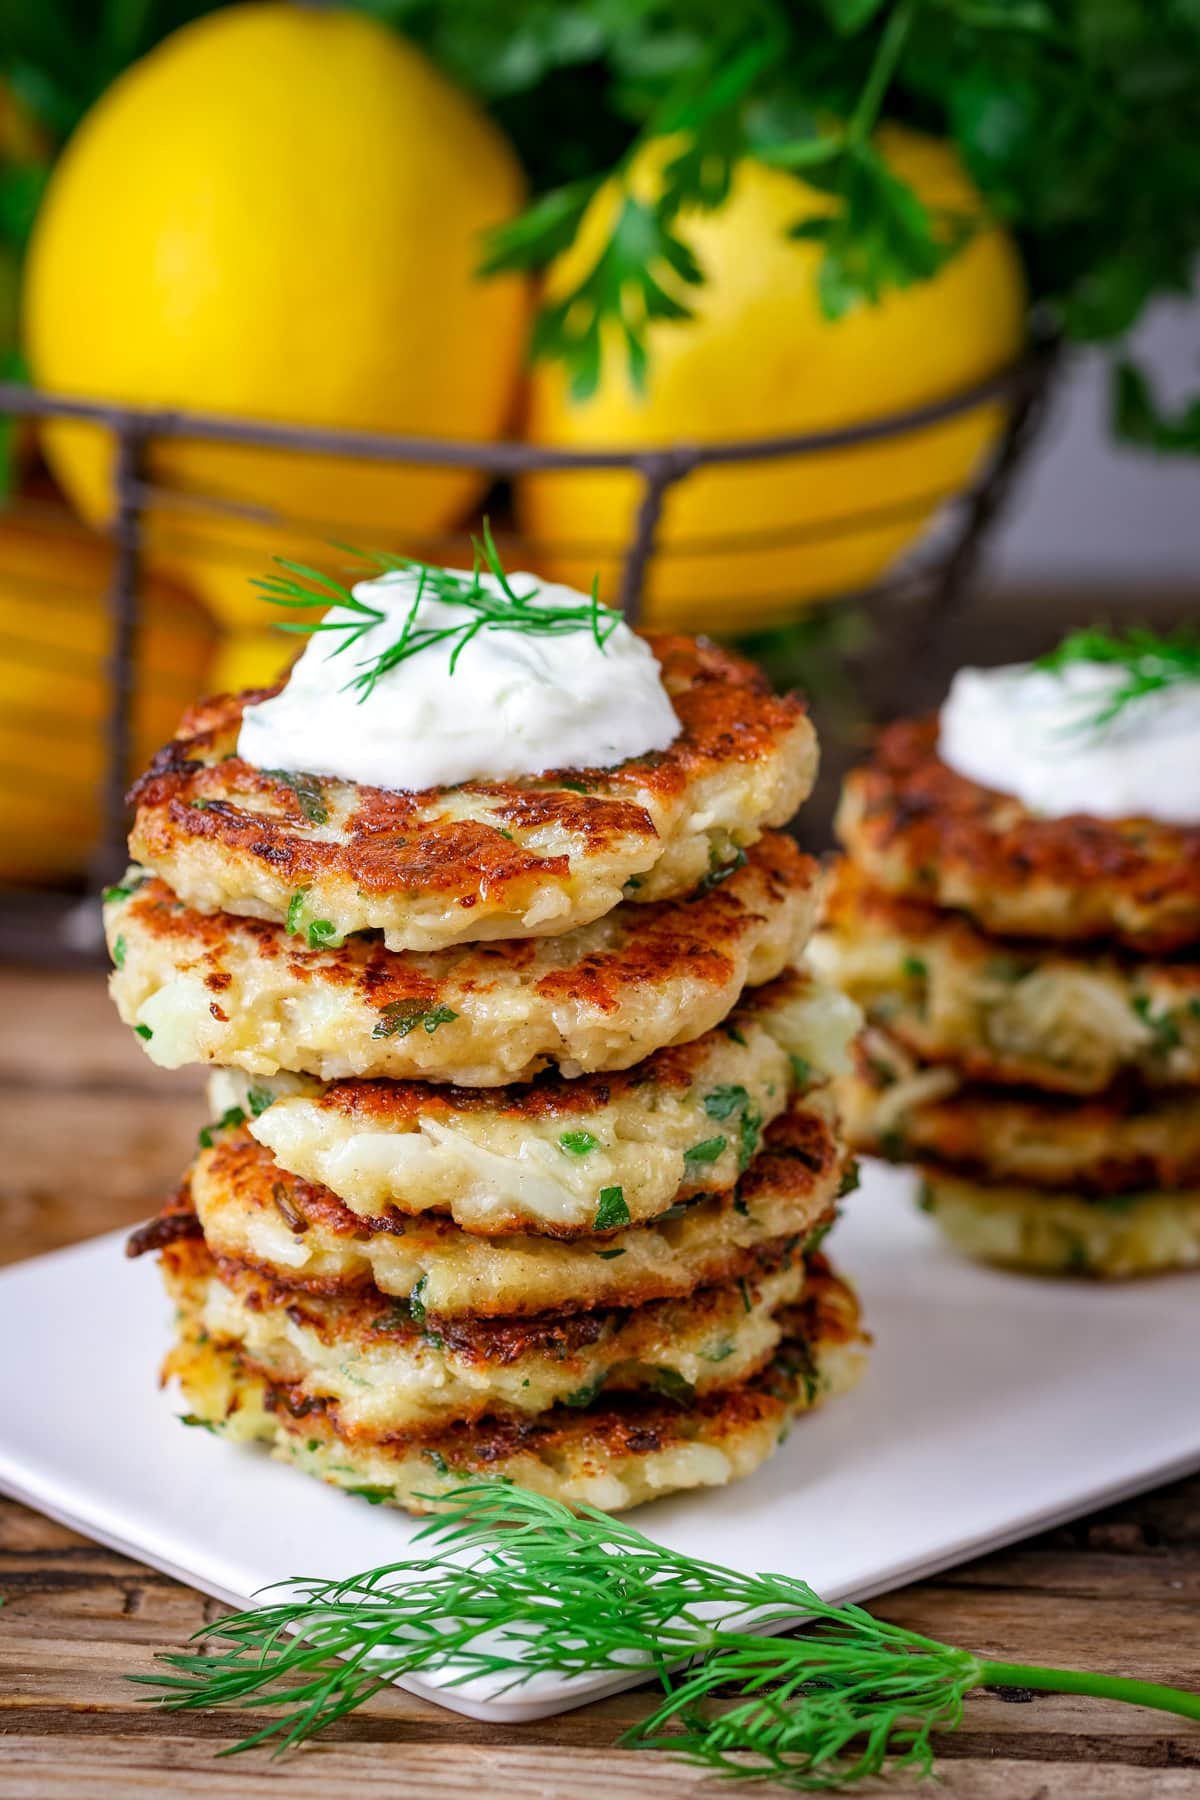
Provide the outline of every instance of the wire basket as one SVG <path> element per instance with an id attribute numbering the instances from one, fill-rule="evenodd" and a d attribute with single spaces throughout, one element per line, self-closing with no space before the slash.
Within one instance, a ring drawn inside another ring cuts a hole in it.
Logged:
<path id="1" fill-rule="evenodd" d="M 507 536 L 536 570 L 539 556 L 564 550 L 511 530 L 507 483 L 532 475 L 632 474 L 641 486 L 628 540 L 610 551 L 615 599 L 632 623 L 639 619 L 649 574 L 663 558 L 750 554 L 768 542 L 768 534 L 715 534 L 664 548 L 659 533 L 669 495 L 702 472 L 816 457 L 908 440 L 919 457 L 922 432 L 986 408 L 1003 410 L 1003 426 L 975 479 L 963 491 L 920 495 L 887 513 L 876 506 L 769 534 L 770 546 L 802 554 L 821 540 L 935 516 L 913 549 L 874 586 L 806 601 L 809 616 L 853 600 L 873 623 L 869 650 L 855 658 L 853 678 L 868 717 L 880 720 L 912 701 L 902 677 L 967 592 L 980 550 L 1039 421 L 1056 352 L 1054 341 L 1039 338 L 1019 361 L 950 396 L 841 429 L 729 442 L 675 443 L 640 449 L 555 450 L 513 440 L 484 443 L 306 427 L 200 413 L 109 405 L 0 383 L 0 413 L 28 432 L 31 422 L 73 422 L 104 430 L 113 439 L 112 503 L 103 576 L 59 582 L 0 568 L 16 606 L 66 608 L 52 643 L 22 644 L 20 632 L 6 633 L 5 725 L 0 721 L 0 801 L 19 830 L 21 808 L 31 802 L 47 812 L 44 867 L 9 856 L 0 881 L 0 955 L 52 963 L 100 954 L 96 908 L 86 896 L 125 868 L 126 789 L 137 762 L 146 759 L 148 725 L 195 697 L 172 664 L 171 633 L 139 677 L 171 601 L 155 590 L 148 569 L 148 520 L 170 516 L 184 532 L 219 517 L 275 526 L 336 542 L 346 535 L 335 520 L 285 517 L 255 500 L 171 485 L 155 472 L 155 449 L 182 440 L 429 470 L 475 471 L 493 483 L 486 505 L 505 559 Z M 85 534 L 58 502 L 36 497 L 11 504 L 0 528 L 55 532 L 72 557 Z M 410 535 L 395 547 L 428 560 L 461 562 L 466 532 Z M 820 694 L 815 697 L 827 768 L 836 775 L 847 752 L 820 716 Z M 83 677 L 90 704 L 81 711 L 61 699 Z"/>

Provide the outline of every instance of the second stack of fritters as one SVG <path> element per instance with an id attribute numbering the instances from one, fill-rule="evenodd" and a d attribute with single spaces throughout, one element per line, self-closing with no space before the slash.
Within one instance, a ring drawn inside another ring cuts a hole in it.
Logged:
<path id="1" fill-rule="evenodd" d="M 1200 1264 L 1200 830 L 1154 821 L 1040 817 L 1012 797 L 969 780 L 938 758 L 936 720 L 900 723 L 884 731 L 872 760 L 847 781 L 837 826 L 848 857 L 832 882 L 820 964 L 865 1009 L 870 1027 L 858 1048 L 856 1073 L 842 1085 L 848 1135 L 854 1147 L 920 1168 L 923 1203 L 958 1247 L 987 1261 L 1056 1273 L 1123 1276 Z"/>
<path id="2" fill-rule="evenodd" d="M 819 901 L 817 868 L 778 830 L 811 788 L 816 746 L 801 705 L 776 698 L 747 663 L 686 639 L 651 639 L 682 728 L 672 748 L 612 771 L 577 770 L 411 795 L 246 765 L 235 753 L 243 696 L 198 707 L 140 785 L 131 847 L 140 861 L 106 904 L 114 999 L 157 1062 L 213 1064 L 212 1122 L 177 1197 L 132 1242 L 158 1251 L 180 1324 L 167 1369 L 183 1386 L 191 1417 L 231 1437 L 263 1440 L 300 1467 L 369 1498 L 419 1510 L 470 1472 L 500 1474 L 566 1500 L 622 1508 L 674 1489 L 721 1484 L 758 1466 L 798 1414 L 857 1378 L 863 1344 L 854 1297 L 817 1251 L 848 1173 L 828 1087 L 856 1024 L 854 1009 L 800 965 Z"/>

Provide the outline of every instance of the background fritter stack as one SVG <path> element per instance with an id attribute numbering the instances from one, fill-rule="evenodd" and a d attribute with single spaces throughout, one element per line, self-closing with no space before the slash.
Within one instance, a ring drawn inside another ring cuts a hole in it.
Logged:
<path id="1" fill-rule="evenodd" d="M 1003 1265 L 1059 1273 L 1122 1277 L 1200 1264 L 1200 842 L 1195 831 L 1151 821 L 1040 817 L 1012 798 L 960 777 L 937 758 L 935 721 L 903 722 L 884 733 L 873 760 L 847 781 L 838 826 L 849 856 L 832 881 L 818 961 L 868 1015 L 854 1074 L 839 1084 L 848 1138 L 855 1148 L 920 1168 L 921 1202 L 961 1250 Z"/>
<path id="2" fill-rule="evenodd" d="M 233 755 L 242 702 L 224 700 L 196 709 L 140 786 L 132 845 L 141 862 L 106 902 L 114 999 L 157 1062 L 214 1064 L 211 1124 L 178 1196 L 133 1239 L 132 1250 L 158 1249 L 180 1325 L 166 1368 L 182 1384 L 191 1416 L 368 1498 L 415 1508 L 471 1471 L 503 1475 L 550 1495 L 612 1508 L 746 1474 L 773 1452 L 793 1417 L 857 1379 L 863 1344 L 855 1298 L 817 1250 L 848 1178 L 827 1077 L 844 1067 L 856 1011 L 801 966 L 819 900 L 817 867 L 777 830 L 811 788 L 816 744 L 800 705 L 775 698 L 747 664 L 686 639 L 652 639 L 682 730 L 672 748 L 611 772 L 578 771 L 409 796 L 296 773 L 254 770 Z"/>

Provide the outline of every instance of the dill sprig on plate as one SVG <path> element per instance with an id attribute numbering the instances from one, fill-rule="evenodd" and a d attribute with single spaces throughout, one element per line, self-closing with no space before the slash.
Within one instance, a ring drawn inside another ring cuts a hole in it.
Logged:
<path id="1" fill-rule="evenodd" d="M 537 584 L 518 594 L 505 570 L 485 518 L 481 540 L 471 538 L 474 559 L 471 573 L 441 568 L 398 555 L 340 547 L 367 565 L 363 574 L 416 573 L 418 583 L 398 637 L 382 651 L 361 663 L 346 687 L 358 690 L 361 701 L 369 697 L 380 677 L 408 659 L 442 643 L 453 644 L 448 665 L 452 674 L 464 649 L 482 632 L 519 631 L 531 636 L 554 636 L 586 629 L 602 651 L 622 616 L 600 603 L 596 576 L 589 600 L 575 607 L 534 603 L 543 590 Z M 272 605 L 322 613 L 321 619 L 285 622 L 279 629 L 295 634 L 342 633 L 336 656 L 359 642 L 366 632 L 387 620 L 387 612 L 356 597 L 350 588 L 327 574 L 303 564 L 276 557 L 285 574 L 255 580 Z M 439 627 L 417 625 L 420 609 L 425 598 L 464 609 L 462 621 Z M 501 589 L 497 595 L 483 580 L 485 568 Z M 330 606 L 348 616 L 330 617 Z"/>
<path id="2" fill-rule="evenodd" d="M 455 1687 L 477 1676 L 500 1677 L 503 1692 L 519 1689 L 540 1673 L 628 1675 L 640 1666 L 662 1683 L 662 1701 L 620 1741 L 628 1747 L 666 1749 L 714 1772 L 816 1791 L 899 1770 L 930 1772 L 934 1734 L 959 1724 L 967 1694 L 985 1685 L 1088 1694 L 1200 1719 L 1200 1696 L 1138 1680 L 996 1662 L 876 1619 L 857 1605 L 827 1605 L 805 1582 L 783 1575 L 747 1575 L 661 1547 L 628 1525 L 588 1506 L 573 1512 L 560 1503 L 495 1480 L 478 1480 L 451 1491 L 416 1536 L 437 1545 L 433 1553 L 337 1581 L 293 1579 L 284 1598 L 208 1625 L 197 1636 L 229 1646 L 162 1655 L 173 1673 L 129 1678 L 165 1690 L 155 1698 L 171 1710 L 227 1704 L 278 1709 L 278 1715 L 229 1749 L 240 1751 L 276 1738 L 276 1753 L 307 1739 L 399 1678 L 421 1672 Z M 766 1636 L 764 1631 L 803 1619 L 809 1623 L 799 1636 Z"/>
<path id="3" fill-rule="evenodd" d="M 1055 674 L 1077 664 L 1103 664 L 1122 670 L 1123 678 L 1102 700 L 1094 711 L 1080 721 L 1079 729 L 1100 731 L 1145 697 L 1182 685 L 1200 683 L 1200 633 L 1185 625 L 1166 635 L 1144 627 L 1131 627 L 1120 633 L 1098 626 L 1072 631 L 1055 650 L 1036 660 L 1035 667 Z"/>

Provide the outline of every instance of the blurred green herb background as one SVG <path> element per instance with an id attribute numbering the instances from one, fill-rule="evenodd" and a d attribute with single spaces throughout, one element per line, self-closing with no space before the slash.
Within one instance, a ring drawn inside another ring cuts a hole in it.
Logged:
<path id="1" fill-rule="evenodd" d="M 1050 324 L 1075 341 L 1118 345 L 1152 297 L 1190 291 L 1200 247 L 1200 0 L 741 0 L 359 0 L 364 9 L 401 29 L 488 106 L 513 139 L 532 180 L 532 206 L 488 246 L 487 265 L 539 268 L 572 240 L 591 193 L 650 136 L 681 134 L 654 205 L 618 217 L 599 277 L 601 306 L 616 310 L 625 282 L 640 283 L 652 309 L 656 261 L 691 285 L 704 280 L 673 228 L 683 206 L 720 207 L 735 159 L 749 155 L 792 169 L 839 201 L 832 214 L 803 228 L 821 239 L 820 300 L 830 318 L 934 272 L 969 232 L 971 222 L 932 218 L 871 145 L 871 127 L 883 115 L 954 140 L 992 215 L 1013 231 L 1024 256 L 1034 299 Z M 9 265 L 0 275 L 0 302 L 34 215 L 47 165 L 90 104 L 130 61 L 207 5 L 177 0 L 1 0 L 0 75 L 36 130 L 32 146 L 10 118 L 0 121 L 0 231 Z M 1114 359 L 1113 414 L 1117 429 L 1136 444 L 1164 452 L 1200 452 L 1200 399 L 1165 414 L 1143 373 L 1118 354 Z M 566 359 L 580 393 L 593 377 L 590 346 L 572 337 L 562 304 L 544 308 L 534 334 L 533 353 Z M 635 323 L 628 348 L 636 376 L 641 352 Z"/>

